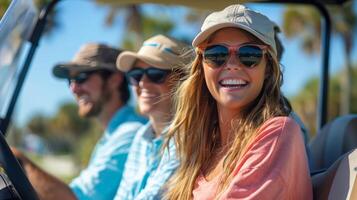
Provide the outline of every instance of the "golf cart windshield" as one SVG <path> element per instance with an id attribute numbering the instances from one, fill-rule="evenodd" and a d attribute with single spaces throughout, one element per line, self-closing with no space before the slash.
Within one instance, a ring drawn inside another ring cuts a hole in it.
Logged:
<path id="1" fill-rule="evenodd" d="M 20 64 L 19 61 L 21 60 L 23 52 L 22 50 L 24 47 L 34 26 L 37 15 L 35 8 L 32 1 L 22 0 L 13 0 L 5 13 L 2 17 L 0 23 L 0 109 L 1 117 L 3 117 L 6 111 L 11 95 L 13 92 L 16 83 L 18 79 L 18 73 Z"/>

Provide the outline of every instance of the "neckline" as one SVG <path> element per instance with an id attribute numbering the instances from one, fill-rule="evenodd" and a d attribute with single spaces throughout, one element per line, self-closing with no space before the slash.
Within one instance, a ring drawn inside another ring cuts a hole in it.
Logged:
<path id="1" fill-rule="evenodd" d="M 219 179 L 220 176 L 221 178 L 222 172 L 220 173 L 216 176 L 210 180 L 207 180 L 207 179 L 204 175 L 202 171 L 201 170 L 198 178 L 199 183 L 200 182 L 204 182 L 206 183 L 217 182 Z"/>

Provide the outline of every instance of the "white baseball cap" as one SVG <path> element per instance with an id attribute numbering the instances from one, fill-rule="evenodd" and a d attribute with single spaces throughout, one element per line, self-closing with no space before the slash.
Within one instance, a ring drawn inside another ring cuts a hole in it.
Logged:
<path id="1" fill-rule="evenodd" d="M 275 39 L 275 33 L 280 31 L 279 27 L 266 16 L 258 12 L 252 10 L 244 6 L 245 5 L 235 4 L 236 5 L 231 5 L 220 11 L 214 12 L 207 16 L 201 28 L 201 33 L 200 31 L 191 44 L 196 47 L 205 40 L 216 31 L 223 28 L 231 27 L 235 27 L 246 31 L 250 33 L 260 39 L 261 41 L 270 46 L 271 49 L 275 56 L 277 55 L 277 51 Z"/>

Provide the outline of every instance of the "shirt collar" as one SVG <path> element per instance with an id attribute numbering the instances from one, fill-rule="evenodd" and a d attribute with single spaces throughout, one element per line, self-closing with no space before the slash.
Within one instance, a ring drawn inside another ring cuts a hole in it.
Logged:
<path id="1" fill-rule="evenodd" d="M 168 130 L 168 126 L 164 128 L 164 131 L 157 137 L 155 137 L 154 130 L 153 130 L 151 122 L 148 122 L 145 126 L 145 132 L 143 133 L 143 137 L 147 142 L 160 143 L 161 143 L 161 140 L 162 142 L 164 136 Z"/>

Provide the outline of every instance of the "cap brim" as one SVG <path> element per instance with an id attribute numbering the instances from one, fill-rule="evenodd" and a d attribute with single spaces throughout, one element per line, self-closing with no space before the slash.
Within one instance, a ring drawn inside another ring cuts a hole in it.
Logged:
<path id="1" fill-rule="evenodd" d="M 83 65 L 79 65 L 75 63 L 60 63 L 56 65 L 55 66 L 52 71 L 53 75 L 58 78 L 69 78 L 71 74 L 71 72 L 77 73 L 91 71 L 104 69 L 106 70 L 113 71 L 116 69 L 100 66 L 93 66 Z"/>
<path id="2" fill-rule="evenodd" d="M 252 34 L 257 37 L 261 40 L 266 44 L 270 46 L 269 42 L 265 40 L 265 39 L 261 34 L 257 32 L 253 29 L 247 26 L 240 24 L 239 24 L 229 22 L 223 23 L 222 23 L 214 25 L 199 33 L 194 39 L 191 46 L 196 47 L 203 42 L 211 35 L 218 30 L 223 28 L 227 28 L 230 27 L 242 29 Z"/>
<path id="3" fill-rule="evenodd" d="M 126 51 L 125 51 L 118 56 L 116 64 L 117 64 L 117 68 L 121 71 L 126 72 L 130 70 L 133 66 L 135 62 L 137 59 L 141 60 L 146 63 L 155 67 L 163 69 L 171 69 L 170 67 L 170 63 L 165 62 L 162 58 L 151 56 L 150 57 L 138 54 L 134 52 Z"/>

